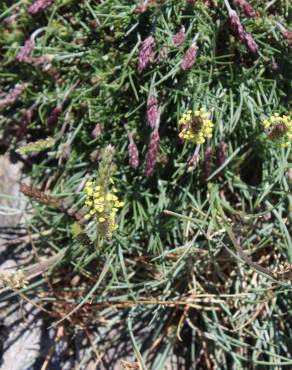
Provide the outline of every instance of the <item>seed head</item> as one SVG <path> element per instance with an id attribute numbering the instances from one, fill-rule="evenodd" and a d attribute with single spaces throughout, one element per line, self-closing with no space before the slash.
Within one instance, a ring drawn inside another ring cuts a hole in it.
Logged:
<path id="1" fill-rule="evenodd" d="M 24 288 L 27 284 L 28 282 L 26 278 L 25 274 L 22 270 L 18 270 L 14 272 L 12 272 L 4 271 L 0 272 L 0 288 L 4 288 L 17 289 Z"/>
<path id="2" fill-rule="evenodd" d="M 44 150 L 51 148 L 54 144 L 56 140 L 52 137 L 49 137 L 45 139 L 41 139 L 34 142 L 29 143 L 20 147 L 17 151 L 18 153 L 22 155 L 27 154 L 38 153 Z"/>

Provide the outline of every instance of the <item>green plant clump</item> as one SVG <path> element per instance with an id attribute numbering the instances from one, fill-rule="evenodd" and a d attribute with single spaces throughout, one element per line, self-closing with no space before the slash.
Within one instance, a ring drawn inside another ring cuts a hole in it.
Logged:
<path id="1" fill-rule="evenodd" d="M 3 149 L 18 152 L 31 179 L 31 185 L 21 188 L 33 204 L 34 214 L 27 224 L 27 232 L 33 236 L 32 256 L 48 258 L 37 271 L 29 265 L 23 268 L 26 284 L 14 291 L 24 299 L 32 300 L 52 318 L 53 325 L 66 326 L 67 339 L 81 332 L 86 342 L 86 350 L 75 369 L 85 369 L 91 361 L 107 369 L 110 348 L 118 349 L 113 361 L 124 369 L 167 369 L 174 355 L 178 362 L 174 369 L 274 369 L 292 368 L 291 276 L 292 246 L 289 230 L 292 206 L 291 189 L 291 77 L 291 5 L 290 1 L 236 0 L 147 0 L 83 0 L 2 0 L 0 6 L 0 124 Z M 0 298 L 8 303 L 15 295 L 5 291 Z"/>

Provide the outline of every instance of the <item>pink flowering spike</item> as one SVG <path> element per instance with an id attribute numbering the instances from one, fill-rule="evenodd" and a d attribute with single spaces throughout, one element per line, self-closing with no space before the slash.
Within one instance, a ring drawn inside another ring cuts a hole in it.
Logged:
<path id="1" fill-rule="evenodd" d="M 286 30 L 282 33 L 287 42 L 289 47 L 292 48 L 292 32 L 287 30 Z"/>
<path id="2" fill-rule="evenodd" d="M 253 54 L 257 54 L 258 52 L 258 46 L 256 42 L 254 40 L 251 34 L 246 32 L 245 33 L 245 44 L 248 50 Z"/>
<path id="3" fill-rule="evenodd" d="M 139 154 L 138 149 L 135 143 L 131 134 L 129 134 L 129 140 L 130 142 L 128 146 L 129 162 L 130 166 L 135 169 L 137 169 L 139 165 Z"/>
<path id="4" fill-rule="evenodd" d="M 233 31 L 235 35 L 240 41 L 245 42 L 245 33 L 243 25 L 241 23 L 239 18 L 237 14 L 234 10 L 230 10 L 229 15 L 229 21 Z"/>
<path id="5" fill-rule="evenodd" d="M 208 177 L 209 177 L 211 173 L 212 161 L 212 156 L 213 152 L 211 147 L 209 146 L 206 150 L 204 155 L 203 168 L 203 177 L 206 181 Z"/>
<path id="6" fill-rule="evenodd" d="M 222 142 L 219 143 L 216 149 L 216 156 L 217 166 L 220 167 L 226 160 L 228 152 L 228 145 L 222 141 Z"/>
<path id="7" fill-rule="evenodd" d="M 22 114 L 17 132 L 16 131 L 16 136 L 18 139 L 22 139 L 25 135 L 27 130 L 27 127 L 31 122 L 33 112 L 33 108 L 32 107 L 28 109 Z"/>
<path id="8" fill-rule="evenodd" d="M 156 97 L 152 95 L 149 99 L 148 101 L 147 108 L 147 121 L 149 125 L 152 129 L 155 127 L 158 122 L 159 118 L 159 113 L 158 102 Z"/>
<path id="9" fill-rule="evenodd" d="M 258 12 L 254 9 L 252 5 L 250 4 L 245 0 L 234 0 L 234 5 L 235 5 L 240 8 L 240 10 L 244 12 L 246 16 L 251 18 L 256 17 L 258 16 Z"/>
<path id="10" fill-rule="evenodd" d="M 181 30 L 172 37 L 172 41 L 174 45 L 174 46 L 178 47 L 184 42 L 185 38 L 185 33 L 184 26 Z"/>
<path id="11" fill-rule="evenodd" d="M 197 0 L 186 0 L 188 4 L 193 5 L 195 4 Z"/>
<path id="12" fill-rule="evenodd" d="M 36 14 L 44 10 L 50 6 L 53 2 L 55 0 L 34 0 L 30 7 L 28 8 L 28 12 L 31 14 Z"/>
<path id="13" fill-rule="evenodd" d="M 154 36 L 150 36 L 144 40 L 142 44 L 142 46 L 139 53 L 138 64 L 138 73 L 142 73 L 147 66 L 151 64 L 154 60 L 155 52 L 154 53 L 155 41 L 153 37 Z"/>
<path id="14" fill-rule="evenodd" d="M 59 105 L 53 109 L 48 118 L 47 123 L 48 128 L 52 128 L 56 123 L 57 122 L 60 115 L 62 114 L 63 110 L 62 106 L 60 105 Z"/>
<path id="15" fill-rule="evenodd" d="M 2 108 L 12 104 L 22 95 L 27 86 L 27 84 L 16 84 L 14 88 L 11 89 L 8 93 L 5 98 L 1 99 L 0 100 L 0 108 Z"/>
<path id="16" fill-rule="evenodd" d="M 23 47 L 22 46 L 20 50 L 18 53 L 16 58 L 18 62 L 23 62 L 25 58 L 30 56 L 34 47 L 34 41 L 32 38 L 28 38 L 25 43 Z"/>
<path id="17" fill-rule="evenodd" d="M 152 132 L 151 136 L 150 141 L 148 148 L 148 152 L 147 157 L 145 174 L 148 177 L 152 176 L 154 173 L 156 163 L 157 159 L 157 155 L 159 150 L 160 138 L 159 134 L 158 129 L 156 129 Z"/>
<path id="18" fill-rule="evenodd" d="M 197 47 L 193 46 L 186 51 L 186 52 L 183 60 L 181 64 L 181 69 L 185 71 L 191 69 L 195 62 L 196 61 L 197 51 L 198 50 Z"/>

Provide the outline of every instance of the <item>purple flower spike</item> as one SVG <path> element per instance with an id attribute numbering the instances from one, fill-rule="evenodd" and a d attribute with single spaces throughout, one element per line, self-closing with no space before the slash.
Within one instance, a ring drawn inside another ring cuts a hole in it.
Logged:
<path id="1" fill-rule="evenodd" d="M 257 17 L 258 13 L 257 12 L 253 7 L 251 4 L 250 4 L 245 0 L 234 0 L 234 5 L 238 6 L 245 14 L 246 16 L 251 18 L 256 17 Z"/>
<path id="2" fill-rule="evenodd" d="M 172 41 L 174 45 L 174 46 L 178 47 L 184 42 L 185 38 L 185 31 L 184 26 L 180 31 L 173 36 Z"/>
<path id="3" fill-rule="evenodd" d="M 205 152 L 203 166 L 203 177 L 206 181 L 208 177 L 209 177 L 211 173 L 212 161 L 212 156 L 213 152 L 211 147 L 209 146 L 206 150 Z"/>
<path id="4" fill-rule="evenodd" d="M 55 0 L 34 0 L 30 7 L 28 8 L 28 12 L 31 14 L 36 14 L 44 10 L 50 6 L 53 2 Z"/>
<path id="5" fill-rule="evenodd" d="M 0 99 L 0 108 L 2 108 L 12 104 L 20 97 L 26 88 L 27 86 L 27 84 L 16 84 L 15 87 L 10 90 L 6 96 L 2 99 Z"/>
<path id="6" fill-rule="evenodd" d="M 160 138 L 159 134 L 158 129 L 156 129 L 152 132 L 151 136 L 150 141 L 148 148 L 148 152 L 146 166 L 145 174 L 149 177 L 153 175 L 154 173 L 156 163 L 157 159 L 157 155 L 159 150 Z"/>
<path id="7" fill-rule="evenodd" d="M 245 44 L 248 50 L 253 54 L 257 54 L 258 52 L 258 46 L 256 42 L 254 40 L 251 34 L 247 32 L 245 32 Z"/>
<path id="8" fill-rule="evenodd" d="M 197 51 L 198 50 L 197 47 L 193 46 L 186 51 L 186 52 L 183 60 L 181 64 L 181 69 L 185 71 L 191 69 L 195 62 L 196 61 Z"/>
<path id="9" fill-rule="evenodd" d="M 142 73 L 146 67 L 154 61 L 155 51 L 154 53 L 155 41 L 153 37 L 154 36 L 150 36 L 144 40 L 141 48 L 139 53 L 138 64 L 138 73 Z"/>
<path id="10" fill-rule="evenodd" d="M 22 46 L 19 52 L 18 51 L 17 58 L 16 56 L 17 61 L 22 62 L 28 57 L 30 56 L 34 47 L 34 41 L 31 37 L 27 39 L 23 47 Z"/>
<path id="11" fill-rule="evenodd" d="M 129 139 L 130 143 L 129 143 L 128 147 L 129 163 L 132 168 L 137 169 L 137 168 L 139 165 L 139 154 L 138 149 L 135 143 L 131 134 L 129 134 Z"/>
<path id="12" fill-rule="evenodd" d="M 219 143 L 216 149 L 216 154 L 217 166 L 220 167 L 225 161 L 227 157 L 228 152 L 228 148 L 227 144 L 222 141 L 222 142 Z"/>
<path id="13" fill-rule="evenodd" d="M 52 128 L 56 123 L 57 122 L 60 115 L 62 114 L 63 110 L 62 106 L 60 105 L 59 105 L 53 109 L 48 118 L 47 123 L 48 128 Z"/>
<path id="14" fill-rule="evenodd" d="M 159 118 L 159 113 L 158 102 L 156 97 L 152 95 L 149 99 L 148 101 L 147 108 L 147 121 L 149 125 L 152 129 L 157 125 Z"/>
<path id="15" fill-rule="evenodd" d="M 245 42 L 245 33 L 243 25 L 241 23 L 239 18 L 237 14 L 234 10 L 230 10 L 229 14 L 229 18 L 230 24 L 237 38 L 243 42 Z"/>
<path id="16" fill-rule="evenodd" d="M 292 32 L 287 30 L 286 29 L 283 33 L 283 35 L 287 42 L 290 48 L 292 48 Z"/>

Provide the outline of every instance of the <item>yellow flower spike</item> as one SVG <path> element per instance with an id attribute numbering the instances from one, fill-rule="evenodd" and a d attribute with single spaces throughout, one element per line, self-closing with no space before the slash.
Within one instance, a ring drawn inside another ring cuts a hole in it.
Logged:
<path id="1" fill-rule="evenodd" d="M 86 188 L 85 191 L 88 196 L 91 196 L 93 193 L 93 189 L 91 188 Z"/>
<path id="2" fill-rule="evenodd" d="M 195 144 L 200 144 L 204 143 L 206 138 L 212 137 L 212 130 L 214 125 L 210 119 L 210 115 L 203 106 L 200 110 L 196 110 L 192 116 L 191 111 L 184 113 L 182 117 L 179 121 L 179 124 L 183 124 L 184 127 L 182 127 L 179 133 L 179 137 L 185 140 L 191 141 Z"/>
<path id="3" fill-rule="evenodd" d="M 274 113 L 271 117 L 263 121 L 263 126 L 268 139 L 275 143 L 276 145 L 284 148 L 288 146 L 291 142 L 292 134 L 292 120 L 290 116 L 286 115 L 280 116 L 280 113 Z"/>
<path id="4" fill-rule="evenodd" d="M 116 223 L 116 216 L 119 210 L 123 205 L 124 203 L 119 201 L 118 196 L 114 193 L 118 193 L 118 189 L 113 186 L 111 189 L 108 185 L 97 185 L 97 182 L 89 182 L 84 189 L 86 196 L 85 202 L 85 206 L 89 208 L 88 213 L 83 217 L 87 220 L 91 218 L 95 220 L 98 228 L 98 232 L 107 237 L 111 237 L 113 231 L 119 227 Z M 113 177 L 108 180 L 112 183 L 114 182 Z"/>

